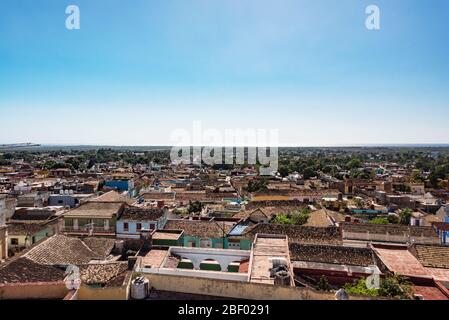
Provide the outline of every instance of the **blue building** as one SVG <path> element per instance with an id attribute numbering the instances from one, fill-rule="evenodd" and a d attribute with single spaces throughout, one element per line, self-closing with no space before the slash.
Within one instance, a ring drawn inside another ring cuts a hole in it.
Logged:
<path id="1" fill-rule="evenodd" d="M 133 174 L 123 173 L 119 173 L 121 174 L 116 174 L 111 177 L 111 178 L 106 180 L 104 186 L 109 188 L 114 189 L 120 192 L 130 191 L 135 188 L 134 187 L 134 176 Z"/>
<path id="2" fill-rule="evenodd" d="M 436 216 L 439 218 L 442 223 L 435 224 L 436 229 L 439 236 L 442 244 L 445 245 L 449 245 L 449 204 L 448 204 L 441 206 L 441 208 L 436 212 Z"/>

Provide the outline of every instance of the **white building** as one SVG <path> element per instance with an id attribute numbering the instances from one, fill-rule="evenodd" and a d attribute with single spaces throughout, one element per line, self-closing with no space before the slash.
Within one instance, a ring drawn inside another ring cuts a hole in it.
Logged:
<path id="1" fill-rule="evenodd" d="M 141 230 L 156 230 L 163 229 L 168 219 L 168 207 L 160 208 L 151 208 L 129 207 L 124 209 L 116 223 L 116 234 L 117 238 L 128 239 L 140 239 Z"/>

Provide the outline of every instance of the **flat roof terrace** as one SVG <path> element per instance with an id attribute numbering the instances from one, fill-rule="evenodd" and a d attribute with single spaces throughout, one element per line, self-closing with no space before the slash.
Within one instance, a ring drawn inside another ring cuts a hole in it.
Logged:
<path id="1" fill-rule="evenodd" d="M 257 234 L 254 241 L 250 264 L 250 282 L 257 283 L 274 284 L 274 277 L 271 277 L 270 272 L 273 266 L 273 259 L 286 259 L 291 276 L 293 272 L 290 260 L 288 241 L 288 237 L 283 235 L 279 235 Z M 293 285 L 293 277 L 290 284 Z"/>

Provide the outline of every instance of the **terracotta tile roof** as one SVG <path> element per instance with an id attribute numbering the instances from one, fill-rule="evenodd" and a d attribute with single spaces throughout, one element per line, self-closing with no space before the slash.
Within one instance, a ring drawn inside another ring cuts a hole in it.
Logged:
<path id="1" fill-rule="evenodd" d="M 175 198 L 175 193 L 173 192 L 149 192 L 142 194 L 142 196 L 145 200 L 156 200 L 173 201 Z"/>
<path id="2" fill-rule="evenodd" d="M 127 271 L 128 267 L 127 262 L 116 262 L 112 263 L 100 264 L 79 265 L 80 275 L 82 283 L 89 284 L 99 284 L 103 285 L 109 282 L 116 277 L 123 273 Z"/>
<path id="3" fill-rule="evenodd" d="M 440 268 L 449 269 L 449 247 L 441 246 L 417 245 L 415 245 L 414 248 L 416 252 L 416 255 L 419 261 L 426 267 Z"/>
<path id="4" fill-rule="evenodd" d="M 449 269 L 438 268 L 424 267 L 424 268 L 427 272 L 434 280 L 438 281 L 449 282 Z"/>
<path id="5" fill-rule="evenodd" d="M 305 208 L 306 207 L 303 202 L 302 202 L 298 200 L 286 200 L 284 201 L 269 200 L 265 201 L 258 201 L 254 202 L 252 201 L 248 203 L 245 207 L 246 210 L 254 210 L 255 208 L 266 207 L 276 207 L 274 208 L 284 207 L 287 209 L 292 208 L 292 210 L 296 210 Z"/>
<path id="6" fill-rule="evenodd" d="M 164 228 L 164 229 L 177 230 L 184 230 L 184 234 L 187 236 L 201 237 L 208 238 L 222 238 L 224 229 L 225 235 L 233 228 L 234 223 L 215 221 L 186 220 L 168 220 Z"/>
<path id="7" fill-rule="evenodd" d="M 401 235 L 420 236 L 437 238 L 438 237 L 435 230 L 431 227 L 422 227 L 399 225 L 379 225 L 363 223 L 342 223 L 343 230 L 346 232 L 360 233 L 364 233 L 368 232 L 372 234 L 380 234 Z"/>
<path id="8" fill-rule="evenodd" d="M 55 235 L 38 244 L 27 252 L 24 256 L 29 259 L 41 264 L 52 265 L 72 265 L 85 264 L 95 259 L 100 259 L 104 258 L 91 250 L 84 242 L 77 238 L 68 237 L 63 235 Z"/>
<path id="9" fill-rule="evenodd" d="M 8 230 L 8 234 L 11 236 L 17 236 L 21 235 L 26 236 L 32 235 L 41 231 L 47 228 L 48 227 L 47 225 L 43 225 L 40 223 L 9 223 L 7 224 Z"/>
<path id="10" fill-rule="evenodd" d="M 31 220 L 36 221 L 45 221 L 50 219 L 55 216 L 55 212 L 51 210 L 47 210 L 28 208 L 23 208 L 16 210 L 14 214 L 11 216 L 10 220 L 14 220 L 27 221 Z"/>
<path id="11" fill-rule="evenodd" d="M 123 209 L 123 211 L 120 217 L 120 219 L 141 220 L 151 220 L 153 221 L 158 219 L 162 217 L 164 213 L 164 210 L 160 208 L 146 208 L 132 207 L 128 207 Z"/>
<path id="12" fill-rule="evenodd" d="M 304 226 L 317 227 L 329 227 L 333 225 L 330 221 L 324 209 L 322 209 L 310 213 L 309 218 L 307 222 Z"/>
<path id="13" fill-rule="evenodd" d="M 110 254 L 113 249 L 115 245 L 115 239 L 108 238 L 94 237 L 87 237 L 82 240 L 84 243 L 86 245 L 95 253 L 102 258 L 106 258 Z"/>
<path id="14" fill-rule="evenodd" d="M 111 190 L 91 200 L 93 202 L 127 202 L 131 200 L 125 196 L 114 190 Z"/>
<path id="15" fill-rule="evenodd" d="M 207 199 L 206 193 L 203 191 L 199 191 L 201 192 L 177 192 L 175 196 L 175 200 L 178 202 L 200 201 L 206 201 Z"/>
<path id="16" fill-rule="evenodd" d="M 405 248 L 388 248 L 374 247 L 374 251 L 387 268 L 393 273 L 402 275 L 406 276 L 429 277 L 428 272 L 424 268 L 420 262 Z"/>
<path id="17" fill-rule="evenodd" d="M 449 300 L 449 299 L 440 289 L 436 287 L 426 286 L 415 286 L 417 285 L 413 286 L 413 290 L 414 294 L 418 294 L 423 296 L 425 300 Z"/>
<path id="18" fill-rule="evenodd" d="M 329 244 L 340 245 L 342 244 L 342 240 L 340 232 L 338 228 L 334 227 L 323 228 L 281 224 L 264 224 L 257 224 L 247 229 L 243 234 L 243 235 L 252 237 L 253 239 L 257 233 L 266 234 L 278 234 L 287 235 L 290 243 L 296 242 L 298 243 L 321 244 Z"/>
<path id="19" fill-rule="evenodd" d="M 0 284 L 17 283 L 49 282 L 54 282 L 61 281 L 65 278 L 64 271 L 54 267 L 40 264 L 33 261 L 25 257 L 20 257 L 20 258 L 11 260 L 0 266 Z"/>
<path id="20" fill-rule="evenodd" d="M 294 243 L 290 243 L 289 247 L 290 249 L 291 260 L 314 262 L 333 264 L 362 266 L 367 267 L 375 264 L 373 249 L 367 248 L 357 248 L 340 246 L 318 245 L 314 245 Z"/>
<path id="21" fill-rule="evenodd" d="M 304 204 L 300 205 L 288 205 L 282 202 L 277 203 L 267 202 L 260 202 L 266 205 L 257 205 L 257 202 L 252 202 L 245 206 L 245 211 L 241 211 L 232 217 L 246 218 L 259 209 L 263 211 L 266 215 L 270 217 L 272 216 L 276 216 L 280 214 L 289 214 L 293 211 L 298 211 L 303 209 L 306 207 Z"/>

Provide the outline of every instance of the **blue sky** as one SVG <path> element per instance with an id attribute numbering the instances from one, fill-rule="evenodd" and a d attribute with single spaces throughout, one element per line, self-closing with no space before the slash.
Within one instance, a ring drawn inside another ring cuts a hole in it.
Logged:
<path id="1" fill-rule="evenodd" d="M 170 145 L 170 132 L 178 128 L 191 129 L 193 121 L 201 121 L 203 127 L 221 130 L 237 128 L 279 129 L 280 145 L 304 146 L 403 143 L 449 143 L 449 2 L 445 0 L 140 0 L 125 1 L 115 0 L 4 0 L 0 13 L 0 143 L 26 142 L 63 144 Z M 370 31 L 365 28 L 365 8 L 371 4 L 379 5 L 381 15 L 381 31 Z M 68 31 L 65 27 L 65 7 L 71 4 L 79 5 L 81 15 L 81 30 Z"/>

